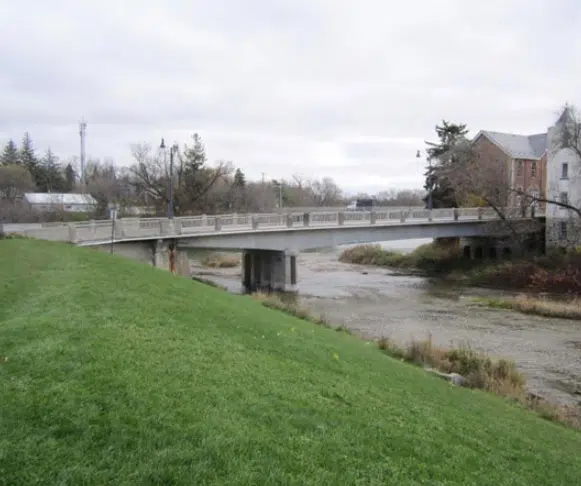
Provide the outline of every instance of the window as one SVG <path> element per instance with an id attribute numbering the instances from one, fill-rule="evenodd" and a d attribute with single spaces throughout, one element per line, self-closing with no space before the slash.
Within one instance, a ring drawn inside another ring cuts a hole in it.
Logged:
<path id="1" fill-rule="evenodd" d="M 567 239 L 567 222 L 560 222 L 559 225 L 559 237 L 562 241 L 563 240 Z"/>
<path id="2" fill-rule="evenodd" d="M 559 202 L 562 204 L 567 205 L 568 203 L 568 193 L 566 192 L 562 192 L 560 193 Z M 563 209 L 567 209 L 565 208 L 560 208 Z"/>
<path id="3" fill-rule="evenodd" d="M 521 176 L 522 175 L 523 167 L 523 162 L 522 160 L 518 160 L 517 163 L 517 176 Z"/>
<path id="4" fill-rule="evenodd" d="M 536 161 L 534 161 L 532 162 L 531 171 L 531 175 L 532 177 L 536 177 L 537 168 L 537 164 Z"/>
<path id="5" fill-rule="evenodd" d="M 568 179 L 568 163 L 562 163 L 561 179 Z"/>

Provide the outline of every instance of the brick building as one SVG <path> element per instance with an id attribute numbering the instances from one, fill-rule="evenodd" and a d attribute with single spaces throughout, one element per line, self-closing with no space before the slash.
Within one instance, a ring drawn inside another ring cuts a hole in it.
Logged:
<path id="1" fill-rule="evenodd" d="M 547 133 L 531 135 L 520 135 L 483 130 L 473 138 L 472 147 L 482 164 L 488 160 L 497 162 L 506 161 L 506 183 L 508 187 L 515 188 L 537 197 L 544 197 L 546 188 L 547 172 Z M 507 203 L 512 206 L 519 206 L 521 198 L 515 193 Z"/>

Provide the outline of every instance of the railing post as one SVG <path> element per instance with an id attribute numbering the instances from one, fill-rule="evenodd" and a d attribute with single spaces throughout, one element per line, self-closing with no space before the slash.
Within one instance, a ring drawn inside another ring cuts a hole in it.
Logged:
<path id="1" fill-rule="evenodd" d="M 454 216 L 454 220 L 457 221 L 459 218 L 459 212 L 458 208 L 454 208 L 453 212 Z"/>
<path id="2" fill-rule="evenodd" d="M 531 219 L 534 219 L 535 217 L 535 207 L 533 204 L 531 207 Z"/>
<path id="3" fill-rule="evenodd" d="M 432 222 L 433 218 L 433 212 L 430 208 L 428 211 L 428 221 L 431 222 Z"/>
<path id="4" fill-rule="evenodd" d="M 214 227 L 215 231 L 220 231 L 221 229 L 221 221 L 219 217 L 217 216 L 215 216 L 215 222 Z"/>
<path id="5" fill-rule="evenodd" d="M 376 220 L 376 213 L 372 211 L 370 213 L 370 224 L 375 224 Z"/>
<path id="6" fill-rule="evenodd" d="M 303 222 L 304 226 L 309 226 L 310 214 L 311 213 L 305 212 L 303 216 Z"/>
<path id="7" fill-rule="evenodd" d="M 477 207 L 477 211 L 478 219 L 481 220 L 483 219 L 483 210 L 480 206 L 478 209 Z"/>
<path id="8" fill-rule="evenodd" d="M 160 235 L 164 235 L 164 221 L 160 219 L 159 222 L 159 227 Z"/>
<path id="9" fill-rule="evenodd" d="M 291 227 L 293 226 L 292 214 L 287 214 L 286 217 L 286 226 L 290 228 Z"/>
<path id="10" fill-rule="evenodd" d="M 251 217 L 252 229 L 255 230 L 258 228 L 259 223 L 257 217 L 253 214 Z"/>
<path id="11" fill-rule="evenodd" d="M 345 219 L 345 213 L 343 212 L 339 212 L 338 215 L 338 224 L 340 225 L 344 225 Z"/>
<path id="12" fill-rule="evenodd" d="M 174 219 L 173 222 L 173 233 L 177 235 L 181 234 L 181 230 L 182 226 L 181 225 L 181 221 L 179 220 Z"/>
<path id="13" fill-rule="evenodd" d="M 406 219 L 405 215 L 405 211 L 400 211 L 400 222 L 404 223 Z"/>

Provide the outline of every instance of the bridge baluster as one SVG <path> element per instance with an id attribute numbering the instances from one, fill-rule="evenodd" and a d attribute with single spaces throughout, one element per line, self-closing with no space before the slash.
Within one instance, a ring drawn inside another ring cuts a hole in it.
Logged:
<path id="1" fill-rule="evenodd" d="M 217 216 L 214 219 L 215 224 L 214 227 L 215 231 L 220 231 L 221 229 L 221 218 Z"/>
<path id="2" fill-rule="evenodd" d="M 310 213 L 306 212 L 303 216 L 303 222 L 304 226 L 309 226 L 310 218 Z"/>
<path id="3" fill-rule="evenodd" d="M 337 218 L 338 216 L 338 223 L 339 225 L 343 225 L 345 221 L 345 213 L 343 212 L 339 212 Z"/>

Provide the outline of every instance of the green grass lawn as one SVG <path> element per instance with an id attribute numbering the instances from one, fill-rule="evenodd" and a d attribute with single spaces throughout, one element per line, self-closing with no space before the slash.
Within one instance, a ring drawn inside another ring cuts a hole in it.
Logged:
<path id="1" fill-rule="evenodd" d="M 26 240 L 0 240 L 0 485 L 226 485 L 230 484 L 333 485 L 579 485 L 581 474 L 581 434 L 485 393 L 455 388 L 415 367 L 390 359 L 373 344 L 267 309 L 248 297 L 236 296 L 120 257 L 59 244 Z"/>

